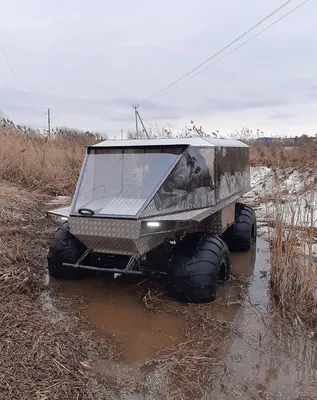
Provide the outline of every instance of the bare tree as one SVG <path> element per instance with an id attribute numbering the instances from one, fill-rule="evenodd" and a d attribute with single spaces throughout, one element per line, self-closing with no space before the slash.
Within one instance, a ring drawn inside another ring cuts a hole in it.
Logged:
<path id="1" fill-rule="evenodd" d="M 150 139 L 163 138 L 176 138 L 187 137 L 185 138 L 194 137 L 210 137 L 208 136 L 218 137 L 219 131 L 213 132 L 209 134 L 204 131 L 202 126 L 197 126 L 192 119 L 190 124 L 185 126 L 181 131 L 173 129 L 173 127 L 169 124 L 164 127 L 160 127 L 156 125 L 147 129 Z M 143 130 L 139 130 L 137 135 L 135 131 L 131 131 L 127 133 L 127 139 L 145 139 L 147 138 Z"/>

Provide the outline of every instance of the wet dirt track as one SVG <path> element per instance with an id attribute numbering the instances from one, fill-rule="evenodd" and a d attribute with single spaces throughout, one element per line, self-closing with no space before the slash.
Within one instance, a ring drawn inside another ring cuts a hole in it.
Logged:
<path id="1" fill-rule="evenodd" d="M 268 242 L 258 237 L 256 252 L 232 254 L 233 271 L 236 277 L 225 286 L 219 286 L 217 301 L 206 306 L 189 306 L 174 302 L 166 297 L 164 284 L 125 278 L 111 279 L 105 274 L 85 281 L 62 282 L 50 281 L 52 299 L 67 295 L 74 307 L 84 318 L 90 330 L 94 330 L 99 337 L 108 339 L 112 337 L 116 342 L 118 350 L 116 356 L 109 362 L 100 360 L 93 365 L 107 379 L 126 382 L 114 398 L 131 399 L 155 398 L 254 399 L 317 399 L 317 387 L 316 383 L 317 357 L 316 347 L 314 343 L 283 326 L 283 320 L 270 311 L 267 275 L 269 268 Z M 190 339 L 193 331 L 199 337 L 200 329 L 205 331 L 201 336 L 207 338 L 206 329 L 210 329 L 210 340 L 214 347 L 214 360 L 209 367 L 209 377 L 205 383 L 202 377 L 202 393 L 188 391 L 181 394 L 181 388 L 174 392 L 166 391 L 164 375 L 161 368 L 156 371 L 156 361 L 162 355 L 182 348 L 182 344 Z M 203 307 L 209 319 L 194 326 L 197 307 Z M 227 329 L 218 329 L 216 324 L 224 324 Z"/>

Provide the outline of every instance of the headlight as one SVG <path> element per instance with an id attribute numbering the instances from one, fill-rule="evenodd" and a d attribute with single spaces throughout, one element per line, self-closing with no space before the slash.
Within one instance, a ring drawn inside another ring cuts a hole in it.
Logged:
<path id="1" fill-rule="evenodd" d="M 175 221 L 168 221 L 164 220 L 160 221 L 155 221 L 152 220 L 148 221 L 142 221 L 142 223 L 140 233 L 141 236 L 160 234 L 164 232 L 170 232 L 175 230 L 176 226 L 176 225 Z"/>
<path id="2" fill-rule="evenodd" d="M 158 222 L 152 221 L 150 221 L 146 223 L 148 227 L 154 227 L 152 228 L 156 227 L 159 227 L 160 225 L 160 223 Z"/>

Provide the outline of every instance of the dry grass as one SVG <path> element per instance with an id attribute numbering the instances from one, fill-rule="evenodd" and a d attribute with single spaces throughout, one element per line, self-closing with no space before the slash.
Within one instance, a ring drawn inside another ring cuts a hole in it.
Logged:
<path id="1" fill-rule="evenodd" d="M 36 132 L 30 131 L 22 131 L 11 128 L 5 128 L 0 126 L 0 179 L 6 180 L 22 186 L 29 189 L 39 189 L 44 193 L 64 195 L 72 195 L 75 187 L 85 151 L 85 146 L 93 144 L 102 139 L 98 135 L 86 134 L 70 131 L 59 131 L 49 140 Z"/>
<path id="2" fill-rule="evenodd" d="M 306 235 L 294 226 L 288 227 L 281 221 L 277 221 L 272 235 L 273 241 L 271 252 L 271 280 L 272 292 L 278 304 L 281 308 L 283 315 L 287 317 L 304 328 L 309 328 L 315 331 L 317 320 L 317 277 L 316 262 L 312 257 L 312 249 L 313 241 L 310 234 Z M 298 248 L 304 249 L 305 254 L 299 253 Z"/>
<path id="3" fill-rule="evenodd" d="M 0 371 L 0 399 L 76 399 L 89 399 L 90 395 L 87 387 L 87 370 L 81 363 L 87 361 L 87 349 L 92 348 L 94 343 L 91 339 L 89 334 L 79 334 L 73 328 L 66 329 L 62 326 L 55 324 L 43 315 L 43 311 L 39 307 L 24 296 L 10 295 L 9 299 L 1 299 L 0 328 L 1 344 Z"/>
<path id="4" fill-rule="evenodd" d="M 71 324 L 64 325 L 56 322 L 42 309 L 39 297 L 45 287 L 45 254 L 52 230 L 46 220 L 42 205 L 45 198 L 41 195 L 31 194 L 12 186 L 2 183 L 0 190 L 0 219 L 6 223 L 2 225 L 0 235 L 1 263 L 0 274 L 0 399 L 6 400 L 87 399 L 98 399 L 98 393 L 104 393 L 106 388 L 96 384 L 89 368 L 90 358 L 111 357 L 109 344 L 92 338 L 91 334 L 81 326 L 81 321 L 73 315 Z"/>
<path id="5" fill-rule="evenodd" d="M 285 150 L 281 143 L 266 145 L 263 143 L 254 141 L 249 143 L 250 147 L 250 165 L 254 167 L 259 166 L 264 166 L 283 169 L 288 168 L 293 168 L 301 171 L 306 170 L 309 168 L 314 168 L 316 162 L 317 150 L 317 143 L 315 142 L 312 144 L 288 150 Z"/>
<path id="6" fill-rule="evenodd" d="M 312 221 L 311 226 L 303 228 L 299 225 L 298 216 L 302 210 L 302 204 L 297 205 L 297 210 L 294 210 L 292 215 L 287 216 L 291 219 L 291 223 L 286 223 L 283 214 L 283 206 L 279 201 L 274 204 L 275 221 L 269 229 L 270 237 L 272 243 L 271 252 L 271 284 L 272 292 L 284 316 L 289 318 L 296 323 L 303 327 L 315 330 L 317 319 L 317 262 L 313 255 L 314 249 L 316 242 L 315 221 Z M 313 209 L 311 213 L 313 217 Z"/>
<path id="7" fill-rule="evenodd" d="M 314 246 L 316 249 L 316 218 L 314 206 L 316 194 L 315 190 L 317 179 L 316 173 L 317 161 L 317 146 L 315 143 L 309 147 L 305 146 L 289 151 L 285 151 L 279 146 L 266 146 L 262 144 L 252 145 L 251 150 L 251 165 L 262 165 L 273 168 L 274 174 L 274 188 L 267 199 L 270 204 L 266 209 L 267 213 L 268 231 L 271 243 L 271 291 L 284 316 L 304 328 L 314 330 L 317 322 L 317 263 L 314 257 Z M 282 185 L 285 178 L 285 169 L 289 172 L 294 170 L 308 172 L 307 182 L 302 182 L 301 189 L 292 188 L 292 195 L 283 192 Z"/>

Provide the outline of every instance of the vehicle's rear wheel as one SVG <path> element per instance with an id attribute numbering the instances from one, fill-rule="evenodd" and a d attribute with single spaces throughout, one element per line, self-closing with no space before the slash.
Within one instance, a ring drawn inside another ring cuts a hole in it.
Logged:
<path id="1" fill-rule="evenodd" d="M 226 244 L 220 237 L 207 235 L 207 236 L 196 237 L 192 239 L 185 238 L 184 243 L 180 242 L 176 247 L 172 262 L 173 262 L 170 274 L 168 286 L 168 293 L 170 297 L 189 303 L 207 303 L 216 300 L 216 289 L 217 281 L 228 281 L 231 267 L 230 253 Z"/>
<path id="2" fill-rule="evenodd" d="M 87 273 L 84 269 L 63 266 L 63 263 L 68 263 L 75 264 L 84 253 L 86 250 L 86 246 L 80 242 L 77 238 L 70 233 L 68 223 L 64 223 L 62 227 L 57 230 L 50 246 L 47 258 L 49 275 L 55 279 L 64 280 L 75 280 L 84 278 Z"/>
<path id="3" fill-rule="evenodd" d="M 250 207 L 240 203 L 236 203 L 236 218 L 234 224 L 228 229 L 224 232 L 223 237 L 224 240 L 227 244 L 230 251 L 235 252 L 239 252 L 250 251 L 256 243 L 257 232 L 257 228 L 256 217 L 254 210 Z"/>

